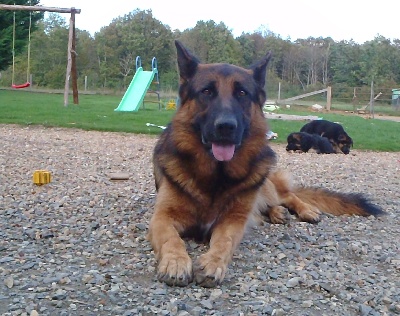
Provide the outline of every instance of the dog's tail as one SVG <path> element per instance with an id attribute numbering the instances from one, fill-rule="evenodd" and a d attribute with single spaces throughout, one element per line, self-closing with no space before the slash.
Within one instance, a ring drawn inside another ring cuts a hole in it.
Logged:
<path id="1" fill-rule="evenodd" d="M 380 207 L 374 204 L 361 193 L 341 193 L 321 188 L 305 187 L 293 188 L 293 191 L 299 199 L 319 209 L 320 211 L 337 216 L 342 215 L 351 215 L 368 216 L 372 215 L 377 217 L 387 214 Z"/>

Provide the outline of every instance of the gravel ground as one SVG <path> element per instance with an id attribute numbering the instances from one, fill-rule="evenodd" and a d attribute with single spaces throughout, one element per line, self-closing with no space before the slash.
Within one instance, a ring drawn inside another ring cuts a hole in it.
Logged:
<path id="1" fill-rule="evenodd" d="M 383 153 L 352 151 L 350 155 L 287 154 L 282 145 L 270 145 L 279 153 L 281 166 L 292 171 L 295 182 L 310 185 L 318 185 L 345 192 L 363 192 L 389 213 L 385 218 L 335 217 L 324 216 L 318 225 L 298 222 L 294 219 L 287 225 L 272 225 L 267 223 L 249 230 L 231 263 L 224 284 L 214 289 L 205 289 L 192 284 L 186 288 L 171 288 L 156 280 L 156 263 L 149 243 L 145 237 L 155 198 L 155 190 L 152 176 L 151 153 L 157 138 L 130 134 L 90 132 L 69 129 L 0 125 L 0 315 L 271 315 L 400 315 L 400 189 L 400 153 Z M 32 183 L 32 173 L 38 169 L 46 169 L 52 173 L 53 179 L 49 185 L 37 186 Z M 207 247 L 188 241 L 190 255 L 197 256 L 205 251 Z M 131 177 L 125 181 L 111 181 L 109 175 L 115 172 L 125 172 Z"/>

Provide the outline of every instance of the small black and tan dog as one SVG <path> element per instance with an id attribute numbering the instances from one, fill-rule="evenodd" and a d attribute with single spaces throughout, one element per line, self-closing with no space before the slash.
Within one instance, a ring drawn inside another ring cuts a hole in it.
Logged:
<path id="1" fill-rule="evenodd" d="M 319 154 L 327 154 L 336 153 L 332 145 L 327 138 L 320 136 L 316 134 L 310 134 L 302 132 L 295 132 L 290 134 L 289 134 L 287 138 L 287 142 L 286 151 L 298 151 L 307 152 L 312 149 Z"/>
<path id="2" fill-rule="evenodd" d="M 324 137 L 328 139 L 332 145 L 336 153 L 342 152 L 349 155 L 350 149 L 353 145 L 353 141 L 351 137 L 346 133 L 344 129 L 340 124 L 332 122 L 325 120 L 315 120 L 306 124 L 301 128 L 300 132 L 303 132 L 311 134 L 316 134 Z"/>

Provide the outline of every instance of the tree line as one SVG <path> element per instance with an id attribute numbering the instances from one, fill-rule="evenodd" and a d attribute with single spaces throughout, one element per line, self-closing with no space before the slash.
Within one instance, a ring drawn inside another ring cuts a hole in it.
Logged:
<path id="1" fill-rule="evenodd" d="M 144 70 L 151 70 L 151 61 L 153 57 L 157 58 L 161 89 L 166 90 L 177 90 L 178 78 L 174 40 L 179 39 L 204 62 L 225 62 L 248 66 L 269 51 L 273 51 L 273 58 L 268 73 L 268 90 L 275 93 L 278 82 L 283 83 L 284 93 L 290 90 L 299 92 L 313 90 L 331 85 L 338 87 L 333 93 L 346 93 L 339 87 L 352 87 L 369 86 L 373 79 L 376 85 L 388 88 L 397 88 L 400 84 L 400 39 L 391 40 L 379 35 L 367 42 L 360 44 L 353 41 L 336 41 L 330 38 L 285 39 L 263 27 L 253 33 L 245 33 L 235 38 L 230 30 L 223 22 L 219 23 L 212 21 L 198 21 L 194 27 L 183 31 L 172 30 L 154 17 L 151 10 L 136 10 L 116 18 L 93 36 L 86 31 L 76 30 L 76 47 L 79 90 L 83 88 L 85 75 L 88 80 L 88 89 L 93 90 L 120 91 L 126 89 L 135 72 L 135 56 L 140 56 Z M 31 37 L 31 53 L 30 68 L 35 86 L 61 90 L 64 86 L 69 26 L 62 15 L 51 13 L 45 20 L 39 14 L 35 16 L 34 27 Z M 11 67 L 12 11 L 0 11 L 0 70 L 2 74 L 0 78 L 0 85 L 7 86 L 11 76 Z M 27 66 L 26 47 L 27 42 L 26 21 L 29 12 L 19 11 L 17 30 L 18 45 L 15 71 L 16 77 L 24 78 Z M 19 0 L 21 5 L 27 0 Z"/>

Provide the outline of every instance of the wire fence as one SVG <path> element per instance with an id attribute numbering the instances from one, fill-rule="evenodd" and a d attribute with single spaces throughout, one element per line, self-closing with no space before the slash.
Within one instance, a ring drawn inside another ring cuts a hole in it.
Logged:
<path id="1" fill-rule="evenodd" d="M 314 105 L 320 105 L 322 108 L 337 111 L 345 111 L 354 112 L 360 114 L 380 114 L 400 116 L 400 87 L 394 87 L 392 88 L 375 86 L 373 81 L 370 86 L 355 87 L 351 87 L 339 84 L 331 86 L 331 99 L 329 99 L 330 96 L 326 89 L 312 89 L 304 91 L 299 91 L 287 89 L 288 88 L 280 84 L 276 93 L 271 93 L 275 102 L 281 105 L 286 106 L 312 107 Z"/>

